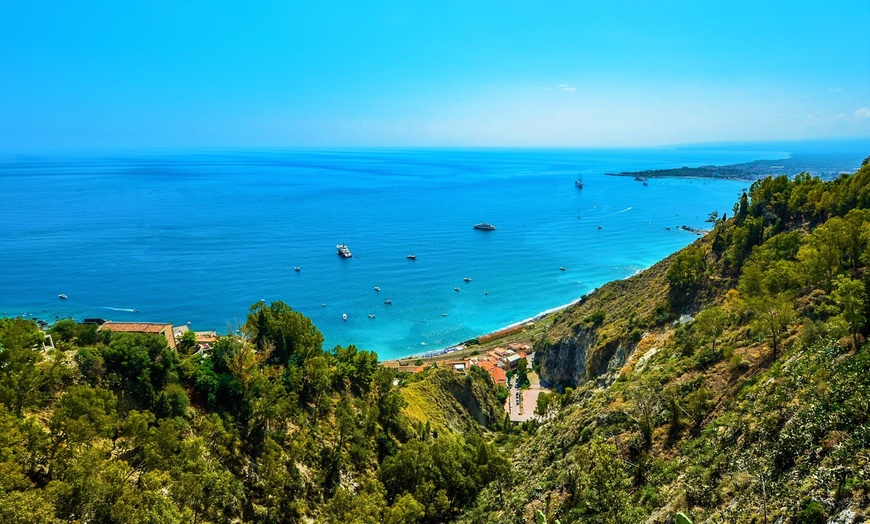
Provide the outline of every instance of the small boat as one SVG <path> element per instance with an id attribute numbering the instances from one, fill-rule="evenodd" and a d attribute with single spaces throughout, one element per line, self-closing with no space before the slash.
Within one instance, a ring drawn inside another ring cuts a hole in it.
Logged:
<path id="1" fill-rule="evenodd" d="M 342 314 L 342 320 L 346 321 L 348 317 L 347 314 Z"/>
<path id="2" fill-rule="evenodd" d="M 376 292 L 380 292 L 381 290 L 381 288 L 377 286 L 375 286 L 374 289 Z"/>
<path id="3" fill-rule="evenodd" d="M 648 186 L 648 182 L 647 181 L 643 181 L 643 185 L 646 186 Z"/>
<path id="4" fill-rule="evenodd" d="M 472 279 L 470 277 L 466 277 L 462 279 L 466 282 L 470 282 Z"/>
<path id="5" fill-rule="evenodd" d="M 408 254 L 406 258 L 410 260 L 416 260 L 416 255 L 414 254 Z"/>
<path id="6" fill-rule="evenodd" d="M 484 223 L 479 223 L 474 225 L 473 227 L 474 229 L 490 231 L 492 230 L 496 230 L 496 227 L 490 223 L 486 222 L 482 222 Z"/>
<path id="7" fill-rule="evenodd" d="M 58 297 L 59 299 L 64 300 L 68 299 L 68 297 L 67 295 L 62 293 L 63 294 L 59 294 Z"/>
<path id="8" fill-rule="evenodd" d="M 603 228 L 602 227 L 601 225 L 598 225 L 598 228 L 599 230 Z"/>
<path id="9" fill-rule="evenodd" d="M 443 314 L 440 316 L 445 317 L 447 316 L 447 313 L 441 313 Z"/>
<path id="10" fill-rule="evenodd" d="M 461 291 L 460 290 L 460 288 L 456 287 L 454 287 L 454 290 L 457 292 Z"/>
<path id="11" fill-rule="evenodd" d="M 298 267 L 294 267 L 294 271 L 299 272 L 301 271 L 301 268 L 297 266 Z"/>
<path id="12" fill-rule="evenodd" d="M 389 305 L 393 304 L 391 299 L 386 299 L 385 301 L 384 299 L 384 304 Z"/>
<path id="13" fill-rule="evenodd" d="M 351 258 L 352 254 L 348 247 L 344 244 L 337 244 L 336 247 L 338 255 L 342 257 L 343 258 Z"/>
<path id="14" fill-rule="evenodd" d="M 368 318 L 372 319 L 376 318 L 375 314 L 368 314 Z"/>
<path id="15" fill-rule="evenodd" d="M 488 295 L 488 291 L 484 291 L 484 295 Z"/>
<path id="16" fill-rule="evenodd" d="M 583 189 L 584 185 L 582 178 L 577 178 L 579 179 L 575 180 L 575 187 L 579 189 Z"/>
<path id="17" fill-rule="evenodd" d="M 326 308 L 324 307 L 326 307 L 326 303 L 322 303 L 322 307 Z"/>
<path id="18" fill-rule="evenodd" d="M 560 269 L 559 267 L 560 271 L 566 271 L 566 267 L 560 267 Z"/>

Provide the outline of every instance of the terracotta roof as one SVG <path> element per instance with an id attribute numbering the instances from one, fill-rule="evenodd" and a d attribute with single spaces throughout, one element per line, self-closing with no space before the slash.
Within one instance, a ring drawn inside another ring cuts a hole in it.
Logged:
<path id="1" fill-rule="evenodd" d="M 490 372 L 495 384 L 506 384 L 507 380 L 505 372 L 502 368 L 494 367 Z"/>
<path id="2" fill-rule="evenodd" d="M 164 329 L 172 327 L 172 324 L 166 323 L 136 323 L 114 322 L 108 322 L 103 324 L 100 329 L 121 332 L 150 333 L 161 333 Z"/>
<path id="3" fill-rule="evenodd" d="M 487 361 L 481 361 L 476 364 L 476 365 L 486 370 L 487 371 L 491 371 L 495 366 L 491 362 Z"/>

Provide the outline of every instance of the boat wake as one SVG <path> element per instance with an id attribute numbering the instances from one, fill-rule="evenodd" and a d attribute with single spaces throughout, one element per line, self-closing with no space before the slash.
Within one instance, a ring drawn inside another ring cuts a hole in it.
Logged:
<path id="1" fill-rule="evenodd" d="M 122 308 L 106 306 L 103 306 L 99 308 L 101 309 L 105 309 L 114 311 L 127 312 L 138 312 L 138 310 L 137 309 L 129 308 Z"/>
<path id="2" fill-rule="evenodd" d="M 632 210 L 632 206 L 630 206 L 620 211 L 615 212 L 614 214 L 618 214 L 626 212 Z"/>

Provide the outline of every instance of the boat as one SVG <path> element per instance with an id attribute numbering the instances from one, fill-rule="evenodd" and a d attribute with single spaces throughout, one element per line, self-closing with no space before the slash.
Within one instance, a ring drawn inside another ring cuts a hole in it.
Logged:
<path id="1" fill-rule="evenodd" d="M 388 305 L 392 304 L 392 300 L 390 299 L 386 299 L 385 301 L 384 299 L 384 304 Z"/>
<path id="2" fill-rule="evenodd" d="M 381 290 L 381 288 L 377 286 L 375 286 L 374 289 L 376 292 L 380 292 Z"/>
<path id="3" fill-rule="evenodd" d="M 68 299 L 68 297 L 67 295 L 62 293 L 58 295 L 58 298 L 64 300 Z"/>
<path id="4" fill-rule="evenodd" d="M 375 314 L 368 314 L 368 318 L 372 319 L 376 318 Z"/>
<path id="5" fill-rule="evenodd" d="M 416 260 L 416 255 L 414 254 L 408 254 L 406 258 L 410 260 Z"/>
<path id="6" fill-rule="evenodd" d="M 460 288 L 456 287 L 453 289 L 457 292 L 461 291 L 460 290 Z"/>
<path id="7" fill-rule="evenodd" d="M 301 268 L 297 266 L 298 267 L 294 267 L 294 271 L 299 272 L 301 271 Z"/>
<path id="8" fill-rule="evenodd" d="M 336 247 L 338 255 L 342 257 L 343 258 L 351 258 L 352 254 L 348 247 L 344 244 L 337 244 Z"/>
<path id="9" fill-rule="evenodd" d="M 602 227 L 601 225 L 598 225 L 598 228 L 599 230 L 603 228 Z"/>
<path id="10" fill-rule="evenodd" d="M 642 182 L 644 186 L 648 186 L 648 182 L 644 180 L 643 182 Z"/>
<path id="11" fill-rule="evenodd" d="M 490 231 L 492 230 L 496 230 L 496 227 L 490 223 L 486 222 L 482 222 L 484 223 L 479 223 L 474 225 L 473 227 L 474 229 Z"/>
<path id="12" fill-rule="evenodd" d="M 583 189 L 584 185 L 582 178 L 582 177 L 575 180 L 575 187 L 579 189 Z"/>
<path id="13" fill-rule="evenodd" d="M 342 314 L 342 320 L 346 321 L 348 317 L 347 314 Z"/>
<path id="14" fill-rule="evenodd" d="M 560 267 L 559 269 L 562 271 L 566 271 L 566 267 Z"/>
<path id="15" fill-rule="evenodd" d="M 466 277 L 462 279 L 466 282 L 470 282 L 472 279 L 470 277 Z"/>

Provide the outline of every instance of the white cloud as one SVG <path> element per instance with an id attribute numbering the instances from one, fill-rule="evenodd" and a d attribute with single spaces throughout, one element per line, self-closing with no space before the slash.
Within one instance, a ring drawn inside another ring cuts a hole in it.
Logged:
<path id="1" fill-rule="evenodd" d="M 556 87 L 561 90 L 566 91 L 576 91 L 576 88 L 567 84 L 558 84 Z"/>
<path id="2" fill-rule="evenodd" d="M 856 110 L 854 114 L 858 120 L 865 120 L 870 119 L 870 107 L 863 107 Z"/>
<path id="3" fill-rule="evenodd" d="M 843 88 L 839 87 L 830 87 L 826 90 L 831 93 L 841 93 L 843 92 Z"/>

